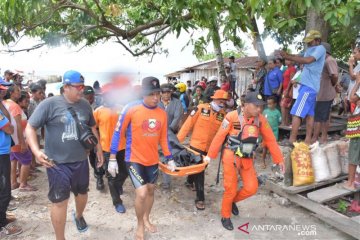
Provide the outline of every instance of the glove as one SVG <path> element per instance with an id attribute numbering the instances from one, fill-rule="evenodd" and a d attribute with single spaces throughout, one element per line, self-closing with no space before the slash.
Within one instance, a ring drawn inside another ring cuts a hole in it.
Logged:
<path id="1" fill-rule="evenodd" d="M 174 172 L 176 168 L 176 164 L 175 164 L 174 160 L 169 160 L 171 161 L 168 161 L 167 165 L 167 169 L 168 169 L 172 172 Z"/>
<path id="2" fill-rule="evenodd" d="M 113 178 L 114 176 L 115 178 L 116 174 L 118 174 L 118 164 L 116 160 L 117 159 L 110 159 L 108 165 L 108 169 L 106 170 L 110 173 Z"/>
<path id="3" fill-rule="evenodd" d="M 203 158 L 203 161 L 209 164 L 210 164 L 211 158 L 208 156 L 207 156 Z"/>

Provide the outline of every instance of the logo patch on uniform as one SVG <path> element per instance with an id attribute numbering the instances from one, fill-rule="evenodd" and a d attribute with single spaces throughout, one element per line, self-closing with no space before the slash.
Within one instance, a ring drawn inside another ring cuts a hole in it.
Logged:
<path id="1" fill-rule="evenodd" d="M 209 117 L 210 115 L 210 110 L 208 109 L 203 108 L 202 110 L 201 108 L 201 115 L 204 116 Z"/>
<path id="2" fill-rule="evenodd" d="M 226 119 L 224 119 L 221 126 L 224 130 L 225 129 L 229 126 L 229 121 Z"/>
<path id="3" fill-rule="evenodd" d="M 221 121 L 225 120 L 224 119 L 224 114 L 222 113 L 217 113 L 216 118 L 216 120 Z"/>
<path id="4" fill-rule="evenodd" d="M 143 130 L 149 132 L 153 132 L 157 131 L 161 129 L 161 122 L 156 120 L 157 119 L 147 119 L 149 120 L 144 120 L 142 126 Z"/>
<path id="5" fill-rule="evenodd" d="M 195 110 L 192 110 L 190 114 L 190 116 L 194 116 L 196 112 Z"/>

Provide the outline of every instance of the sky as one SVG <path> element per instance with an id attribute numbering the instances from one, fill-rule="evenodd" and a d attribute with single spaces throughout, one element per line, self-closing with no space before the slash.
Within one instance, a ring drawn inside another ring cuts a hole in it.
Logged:
<path id="1" fill-rule="evenodd" d="M 193 46 L 189 45 L 183 49 L 190 37 L 190 34 L 183 32 L 178 38 L 173 34 L 167 36 L 163 42 L 163 48 L 168 48 L 169 54 L 155 55 L 152 60 L 149 56 L 134 57 L 123 48 L 120 44 L 112 42 L 100 43 L 92 47 L 87 47 L 79 51 L 80 46 L 76 47 L 63 46 L 50 48 L 44 47 L 37 50 L 12 54 L 0 54 L 0 60 L 1 76 L 6 69 L 13 69 L 25 71 L 27 73 L 35 73 L 35 75 L 50 74 L 61 75 L 69 69 L 73 69 L 83 73 L 84 77 L 92 82 L 100 76 L 95 74 L 89 74 L 95 72 L 107 72 L 117 70 L 134 72 L 138 77 L 138 79 L 151 75 L 163 80 L 165 74 L 173 72 L 198 63 L 196 57 L 192 54 Z M 267 37 L 264 41 L 266 53 L 269 54 L 280 46 L 273 40 Z M 253 56 L 258 55 L 253 48 L 250 39 L 246 34 L 240 35 L 246 42 L 248 56 Z M 32 39 L 24 38 L 15 48 L 25 48 L 38 43 Z M 221 50 L 234 49 L 230 43 L 224 43 Z M 263 25 L 260 21 L 259 27 L 260 33 L 263 29 Z M 214 51 L 210 44 L 208 52 Z M 0 49 L 6 49 L 2 45 Z"/>

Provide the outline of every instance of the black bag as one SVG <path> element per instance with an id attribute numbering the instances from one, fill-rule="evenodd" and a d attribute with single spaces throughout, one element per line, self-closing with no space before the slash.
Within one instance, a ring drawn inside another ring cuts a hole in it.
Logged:
<path id="1" fill-rule="evenodd" d="M 81 123 L 78 118 L 77 115 L 72 107 L 68 107 L 68 110 L 72 116 L 76 123 L 78 132 L 78 139 L 79 141 L 85 149 L 90 150 L 94 148 L 98 143 L 98 141 L 96 137 L 93 133 L 90 127 L 86 125 Z"/>

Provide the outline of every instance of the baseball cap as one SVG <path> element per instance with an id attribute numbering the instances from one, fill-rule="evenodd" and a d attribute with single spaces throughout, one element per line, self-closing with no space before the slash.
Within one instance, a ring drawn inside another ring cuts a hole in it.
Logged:
<path id="1" fill-rule="evenodd" d="M 263 99 L 262 95 L 257 92 L 248 92 L 245 97 L 245 103 L 252 103 L 256 105 L 265 105 L 266 103 Z"/>
<path id="2" fill-rule="evenodd" d="M 209 78 L 209 82 L 216 81 L 218 81 L 218 77 L 216 76 L 212 76 L 210 77 Z"/>
<path id="3" fill-rule="evenodd" d="M 10 87 L 12 84 L 12 83 L 4 81 L 0 76 L 0 90 L 7 90 L 9 85 Z"/>
<path id="4" fill-rule="evenodd" d="M 63 84 L 69 84 L 80 83 L 84 83 L 84 79 L 81 74 L 77 71 L 73 70 L 68 70 L 70 71 L 65 72 L 63 78 Z"/>
<path id="5" fill-rule="evenodd" d="M 160 87 L 162 92 L 168 92 L 172 91 L 173 87 L 172 84 L 166 83 L 163 84 L 162 83 Z"/>
<path id="6" fill-rule="evenodd" d="M 222 90 L 216 90 L 213 96 L 210 97 L 213 99 L 223 99 L 227 100 L 228 98 L 228 93 L 226 91 Z"/>
<path id="7" fill-rule="evenodd" d="M 326 42 L 322 42 L 321 44 L 323 45 L 326 50 L 327 53 L 331 55 L 331 48 L 330 44 Z"/>
<path id="8" fill-rule="evenodd" d="M 32 92 L 36 92 L 40 90 L 43 90 L 42 86 L 36 83 L 32 83 L 29 87 L 31 91 Z"/>
<path id="9" fill-rule="evenodd" d="M 88 95 L 95 94 L 95 93 L 94 89 L 90 86 L 85 86 L 83 93 L 84 95 Z"/>
<path id="10" fill-rule="evenodd" d="M 310 30 L 306 35 L 304 39 L 303 38 L 303 42 L 308 43 L 314 40 L 315 39 L 321 38 L 321 33 L 319 31 L 315 30 Z"/>
<path id="11" fill-rule="evenodd" d="M 157 78 L 151 76 L 144 78 L 142 81 L 142 92 L 143 96 L 146 96 L 154 92 L 160 92 L 161 90 L 159 80 Z"/>

